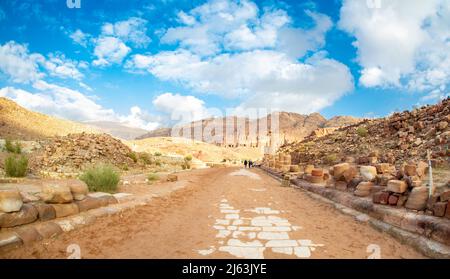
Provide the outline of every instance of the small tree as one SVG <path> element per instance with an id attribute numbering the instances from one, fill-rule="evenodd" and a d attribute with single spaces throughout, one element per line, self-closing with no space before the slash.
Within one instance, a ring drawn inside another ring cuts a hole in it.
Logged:
<path id="1" fill-rule="evenodd" d="M 183 169 L 190 169 L 191 167 L 192 155 L 188 155 L 184 157 L 184 161 L 183 166 L 182 164 Z"/>
<path id="2" fill-rule="evenodd" d="M 26 175 L 28 166 L 28 159 L 24 156 L 20 156 L 12 155 L 8 157 L 7 157 L 4 162 L 6 175 L 12 177 L 23 177 Z"/>

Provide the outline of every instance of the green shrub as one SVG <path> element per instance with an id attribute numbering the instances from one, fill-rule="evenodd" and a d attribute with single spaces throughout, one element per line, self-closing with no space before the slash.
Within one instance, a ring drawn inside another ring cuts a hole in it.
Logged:
<path id="1" fill-rule="evenodd" d="M 151 182 L 159 180 L 159 175 L 156 173 L 150 173 L 147 178 L 149 182 Z"/>
<path id="2" fill-rule="evenodd" d="M 192 168 L 191 167 L 192 155 L 188 155 L 184 157 L 184 161 L 182 165 L 183 170 L 188 169 Z"/>
<path id="3" fill-rule="evenodd" d="M 137 163 L 138 160 L 137 155 L 135 152 L 129 152 L 127 156 L 132 159 L 134 163 Z"/>
<path id="4" fill-rule="evenodd" d="M 154 155 L 155 156 L 161 156 L 163 155 L 159 152 L 155 152 Z"/>
<path id="5" fill-rule="evenodd" d="M 362 137 L 366 137 L 368 134 L 368 130 L 364 127 L 358 127 L 357 131 L 356 131 L 359 136 Z"/>
<path id="6" fill-rule="evenodd" d="M 86 183 L 90 191 L 113 192 L 117 191 L 117 186 L 120 179 L 120 176 L 113 166 L 105 164 L 102 164 L 90 167 L 79 177 L 80 179 Z"/>
<path id="7" fill-rule="evenodd" d="M 325 156 L 324 161 L 325 163 L 329 165 L 333 165 L 333 164 L 337 163 L 337 161 L 338 159 L 336 154 L 329 154 Z"/>
<path id="8" fill-rule="evenodd" d="M 161 167 L 162 165 L 161 161 L 157 160 L 155 163 L 156 166 Z"/>
<path id="9" fill-rule="evenodd" d="M 145 153 L 140 153 L 139 156 L 140 160 L 146 165 L 148 165 L 152 164 L 152 159 L 150 155 L 151 154 Z"/>
<path id="10" fill-rule="evenodd" d="M 24 156 L 19 156 L 13 155 L 6 158 L 4 163 L 6 175 L 12 177 L 23 177 L 26 175 L 27 171 L 28 163 L 28 159 Z"/>
<path id="11" fill-rule="evenodd" d="M 12 153 L 21 154 L 21 152 L 22 152 L 20 143 L 16 141 L 14 144 L 10 139 L 6 139 L 5 142 L 4 149 L 8 152 Z"/>

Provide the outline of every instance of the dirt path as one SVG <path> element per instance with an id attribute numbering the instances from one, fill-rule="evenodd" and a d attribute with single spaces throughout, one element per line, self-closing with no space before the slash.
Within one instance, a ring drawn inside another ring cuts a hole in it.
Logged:
<path id="1" fill-rule="evenodd" d="M 55 239 L 43 241 L 11 252 L 0 257 L 15 258 L 67 258 L 67 245 L 74 244 L 80 245 L 82 258 L 272 258 L 366 258 L 379 250 L 381 258 L 418 258 L 423 257 L 411 248 L 401 244 L 388 235 L 377 231 L 366 224 L 356 222 L 352 217 L 341 214 L 330 205 L 316 201 L 300 190 L 280 187 L 280 183 L 256 169 L 246 170 L 235 168 L 222 168 L 195 171 L 180 175 L 181 180 L 189 185 L 163 198 L 157 198 L 149 205 L 140 207 L 120 215 L 101 218 L 93 225 L 64 234 Z"/>

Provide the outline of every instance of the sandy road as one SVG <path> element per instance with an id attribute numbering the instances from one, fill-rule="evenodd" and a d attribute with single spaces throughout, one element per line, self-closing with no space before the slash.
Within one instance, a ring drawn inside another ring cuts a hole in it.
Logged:
<path id="1" fill-rule="evenodd" d="M 155 199 L 152 203 L 121 214 L 102 218 L 90 226 L 61 235 L 55 239 L 42 241 L 0 256 L 8 258 L 67 258 L 67 245 L 74 244 L 80 245 L 82 258 L 365 258 L 378 252 L 382 258 L 419 258 L 423 257 L 411 248 L 400 243 L 388 235 L 377 231 L 366 224 L 355 221 L 352 217 L 344 215 L 331 206 L 313 199 L 299 189 L 280 187 L 280 183 L 257 169 L 247 170 L 236 168 L 220 168 L 194 171 L 180 174 L 180 182 L 189 183 L 187 187 L 176 191 L 164 197 Z M 150 187 L 164 187 L 155 185 Z"/>

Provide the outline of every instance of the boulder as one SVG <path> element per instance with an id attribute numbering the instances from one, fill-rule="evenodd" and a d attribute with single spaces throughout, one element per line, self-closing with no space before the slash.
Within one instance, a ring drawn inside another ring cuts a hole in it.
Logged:
<path id="1" fill-rule="evenodd" d="M 373 183 L 371 182 L 366 182 L 364 181 L 359 183 L 354 192 L 355 197 L 356 196 L 363 197 L 369 196 L 371 192 L 371 188 L 373 187 Z"/>
<path id="2" fill-rule="evenodd" d="M 52 205 L 47 204 L 40 202 L 42 203 L 34 203 L 32 204 L 36 209 L 38 212 L 39 219 L 42 221 L 46 221 L 51 220 L 56 218 L 56 214 L 55 210 Z"/>
<path id="3" fill-rule="evenodd" d="M 20 211 L 11 213 L 6 213 L 0 214 L 0 228 L 4 228 L 13 227 L 26 224 L 31 223 L 37 220 L 38 216 L 38 211 L 32 205 L 28 204 L 23 204 Z"/>
<path id="4" fill-rule="evenodd" d="M 89 193 L 88 186 L 83 181 L 73 179 L 75 180 L 70 180 L 68 183 L 68 185 L 73 196 L 73 199 L 77 201 L 79 201 L 85 199 L 87 194 Z"/>
<path id="5" fill-rule="evenodd" d="M 51 203 L 69 203 L 73 201 L 73 198 L 70 187 L 69 187 L 65 185 L 54 183 L 45 183 L 42 188 L 42 192 L 39 194 L 41 198 L 44 202 Z"/>
<path id="6" fill-rule="evenodd" d="M 428 199 L 428 191 L 427 187 L 415 187 L 417 188 L 413 188 L 406 202 L 405 207 L 409 209 L 420 210 L 424 210 L 426 207 Z"/>
<path id="7" fill-rule="evenodd" d="M 74 203 L 71 203 L 67 204 L 52 204 L 52 206 L 54 209 L 56 213 L 56 217 L 59 218 L 68 216 L 73 215 L 79 213 L 78 206 Z"/>
<path id="8" fill-rule="evenodd" d="M 330 174 L 326 173 L 324 173 L 323 178 L 324 181 L 326 181 L 330 179 Z"/>
<path id="9" fill-rule="evenodd" d="M 350 164 L 346 163 L 342 163 L 340 164 L 334 165 L 333 170 L 333 174 L 336 179 L 339 179 L 348 168 L 349 170 Z"/>
<path id="10" fill-rule="evenodd" d="M 324 169 L 318 169 L 316 168 L 312 170 L 311 173 L 312 176 L 322 177 L 324 173 L 323 170 Z"/>
<path id="11" fill-rule="evenodd" d="M 373 166 L 361 166 L 360 169 L 360 173 L 363 180 L 368 181 L 373 181 L 375 178 L 377 174 L 377 171 L 375 167 Z"/>
<path id="12" fill-rule="evenodd" d="M 19 211 L 21 208 L 23 203 L 22 198 L 19 191 L 14 189 L 6 189 L 4 190 L 0 190 L 0 212 L 6 212 L 6 213 Z"/>
<path id="13" fill-rule="evenodd" d="M 403 193 L 408 189 L 407 184 L 405 181 L 397 180 L 389 180 L 387 186 L 387 190 L 396 193 Z"/>

